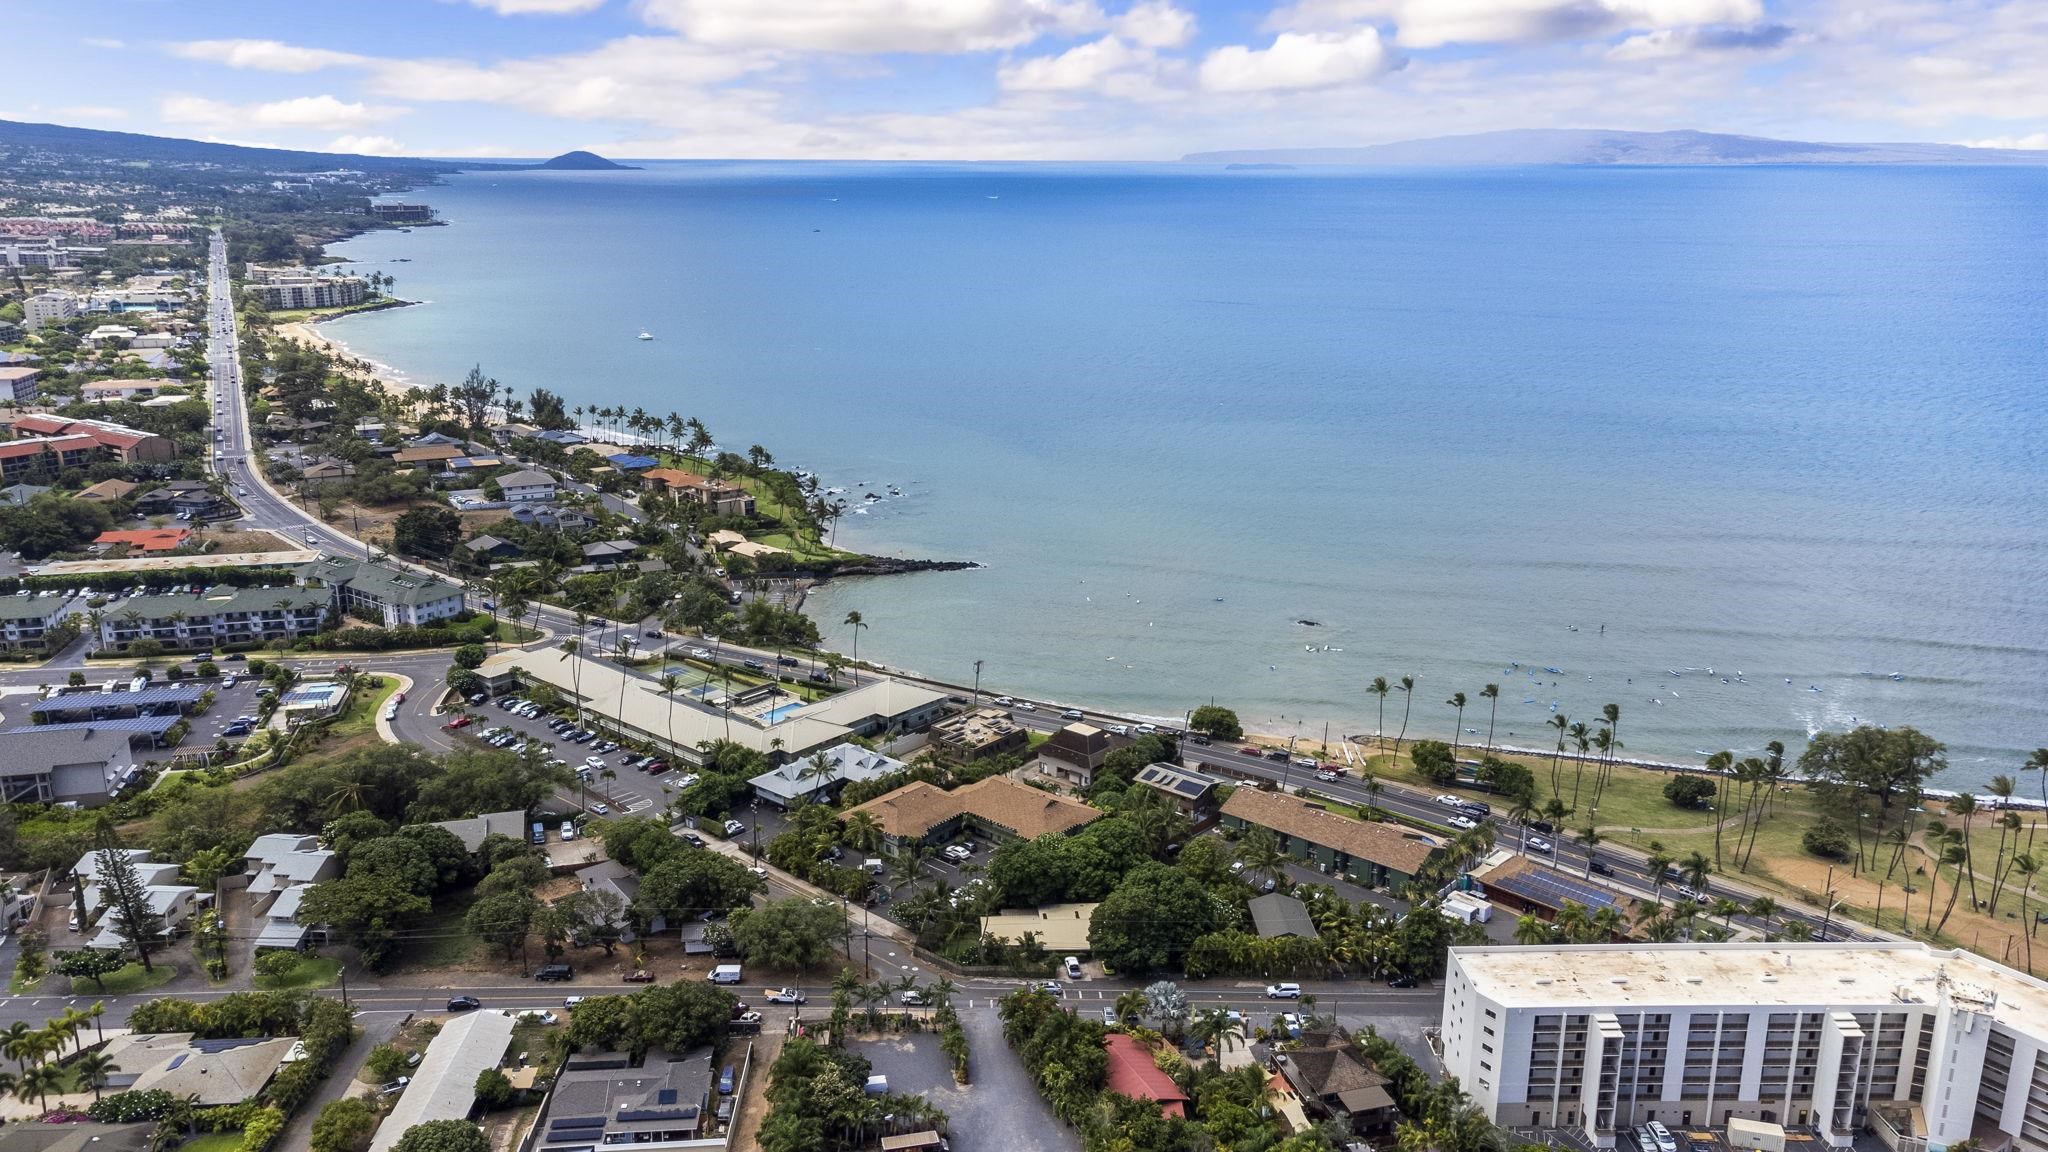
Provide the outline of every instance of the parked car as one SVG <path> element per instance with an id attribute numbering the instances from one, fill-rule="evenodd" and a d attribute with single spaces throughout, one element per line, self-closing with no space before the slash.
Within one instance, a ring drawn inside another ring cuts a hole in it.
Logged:
<path id="1" fill-rule="evenodd" d="M 746 831 L 746 825 L 736 819 L 729 819 L 723 823 L 724 835 L 728 838 L 738 836 Z"/>
<path id="2" fill-rule="evenodd" d="M 637 969 L 621 976 L 622 982 L 631 983 L 653 983 L 656 979 L 650 971 L 643 969 Z"/>
<path id="3" fill-rule="evenodd" d="M 569 996 L 565 998 L 564 1003 L 565 1010 L 572 1011 L 585 1001 L 585 996 L 576 995 L 578 996 Z"/>
<path id="4" fill-rule="evenodd" d="M 1388 986 L 1394 988 L 1409 989 L 1419 987 L 1419 982 L 1416 977 L 1404 974 L 1392 976 L 1388 981 Z"/>
<path id="5" fill-rule="evenodd" d="M 453 720 L 444 725 L 444 729 L 452 731 L 464 728 L 474 723 L 470 716 L 458 716 Z"/>
<path id="6" fill-rule="evenodd" d="M 961 845 L 950 845 L 943 849 L 942 853 L 946 858 L 955 862 L 963 862 L 971 858 L 971 851 Z"/>

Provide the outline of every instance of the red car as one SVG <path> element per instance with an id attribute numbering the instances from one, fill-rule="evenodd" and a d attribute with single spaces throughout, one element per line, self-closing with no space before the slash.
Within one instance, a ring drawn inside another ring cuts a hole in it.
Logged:
<path id="1" fill-rule="evenodd" d="M 468 726 L 473 723 L 473 718 L 466 716 L 461 716 L 442 726 L 446 730 L 458 730 Z"/>
<path id="2" fill-rule="evenodd" d="M 1259 756 L 1263 755 L 1264 750 L 1258 746 L 1250 744 L 1240 747 L 1240 752 L 1247 755 L 1255 756 Z"/>
<path id="3" fill-rule="evenodd" d="M 622 976 L 622 981 L 630 983 L 652 983 L 656 979 L 648 970 L 636 970 Z"/>

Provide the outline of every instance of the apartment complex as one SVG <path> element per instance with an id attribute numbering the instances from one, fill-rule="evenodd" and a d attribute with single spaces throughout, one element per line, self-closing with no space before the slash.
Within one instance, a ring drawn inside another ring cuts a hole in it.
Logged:
<path id="1" fill-rule="evenodd" d="M 15 417 L 11 426 L 15 439 L 0 443 L 0 479 L 12 481 L 29 476 L 52 476 L 88 466 L 102 459 L 112 458 L 127 463 L 163 463 L 175 456 L 175 447 L 167 438 L 107 421 L 92 419 L 73 419 L 37 413 Z M 8 382 L 0 376 L 0 388 Z M 0 374 L 14 371 L 1 368 Z"/>
<path id="2" fill-rule="evenodd" d="M 1289 795 L 1265 792 L 1252 787 L 1238 787 L 1219 809 L 1224 827 L 1241 832 L 1258 827 L 1272 833 L 1282 851 L 1321 870 L 1367 886 L 1397 888 L 1414 879 L 1446 847 L 1442 840 L 1407 826 L 1385 821 L 1362 821 L 1332 812 L 1314 803 Z"/>
<path id="3" fill-rule="evenodd" d="M 262 300 L 266 308 L 273 310 L 290 310 L 347 306 L 361 302 L 368 297 L 368 282 L 360 278 L 339 276 L 322 276 L 309 269 L 294 267 L 268 267 L 252 265 L 248 268 L 248 291 Z"/>
<path id="4" fill-rule="evenodd" d="M 356 616 L 381 622 L 386 627 L 421 626 L 461 614 L 465 605 L 463 589 L 446 581 L 388 565 L 332 557 L 301 568 L 300 579 L 315 579 L 335 590 L 335 608 Z"/>
<path id="5" fill-rule="evenodd" d="M 1593 1146 L 1610 1149 L 1630 1126 L 1658 1121 L 1672 1127 L 1724 1124 L 1731 1119 L 1809 1128 L 1831 1147 L 1849 1147 L 1854 1133 L 1873 1127 L 1901 1150 L 1937 1152 L 1964 1141 L 2048 1149 L 2048 984 L 1968 952 L 1909 942 L 1842 944 L 1760 943 L 1457 948 L 1450 951 L 1442 1022 L 1445 1066 L 1497 1124 L 1580 1129 Z"/>
<path id="6" fill-rule="evenodd" d="M 60 323 L 74 318 L 79 314 L 79 301 L 72 293 L 52 291 L 29 296 L 24 302 L 24 324 L 31 332 L 47 325 Z"/>
<path id="7" fill-rule="evenodd" d="M 203 648 L 234 643 L 260 643 L 318 632 L 333 598 L 329 588 L 238 588 L 222 586 L 193 594 L 133 596 L 107 605 L 100 624 L 101 647 L 120 651 L 139 639 L 154 639 L 169 648 Z"/>

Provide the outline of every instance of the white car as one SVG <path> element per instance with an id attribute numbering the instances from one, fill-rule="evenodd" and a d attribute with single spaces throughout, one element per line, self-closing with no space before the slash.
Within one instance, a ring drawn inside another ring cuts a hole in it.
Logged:
<path id="1" fill-rule="evenodd" d="M 1471 830 L 1477 827 L 1476 823 L 1468 817 L 1461 815 L 1453 815 L 1448 818 L 1447 822 L 1450 826 L 1463 830 Z"/>
<path id="2" fill-rule="evenodd" d="M 1266 986 L 1265 995 L 1267 999 L 1299 999 L 1303 993 L 1301 987 L 1298 983 L 1288 982 Z"/>
<path id="3" fill-rule="evenodd" d="M 1027 701 L 1019 701 L 1015 706 L 1018 711 L 1029 712 L 1036 712 L 1036 705 Z"/>
<path id="4" fill-rule="evenodd" d="M 597 771 L 606 767 L 606 763 L 601 757 L 595 756 L 586 757 L 585 766 L 593 771 Z"/>
<path id="5" fill-rule="evenodd" d="M 607 804 L 601 803 L 595 803 L 590 806 L 590 810 L 593 814 L 601 816 L 608 815 L 610 810 Z"/>
<path id="6" fill-rule="evenodd" d="M 1061 718 L 1072 721 L 1077 721 L 1083 719 L 1083 713 L 1078 709 L 1070 709 L 1062 710 Z"/>
<path id="7" fill-rule="evenodd" d="M 1445 806 L 1456 807 L 1462 804 L 1463 800 L 1459 797 L 1453 795 L 1443 794 L 1439 794 L 1432 799 L 1434 803 Z"/>
<path id="8" fill-rule="evenodd" d="M 766 997 L 767 1003 L 801 1005 L 806 1003 L 806 996 L 801 990 L 793 988 L 777 988 L 769 991 Z"/>
<path id="9" fill-rule="evenodd" d="M 1318 781 L 1325 782 L 1338 782 L 1341 778 L 1340 774 L 1332 770 L 1324 769 L 1316 772 L 1315 777 Z"/>
<path id="10" fill-rule="evenodd" d="M 1131 733 L 1128 725 L 1120 724 L 1110 724 L 1104 726 L 1104 730 L 1113 734 L 1120 736 L 1127 736 Z"/>
<path id="11" fill-rule="evenodd" d="M 961 845 L 948 845 L 941 853 L 948 859 L 957 862 L 964 862 L 972 856 L 970 850 Z"/>
<path id="12" fill-rule="evenodd" d="M 710 651 L 700 647 L 690 649 L 690 657 L 703 660 L 709 660 L 712 656 Z"/>
<path id="13" fill-rule="evenodd" d="M 995 704 L 1006 707 L 1013 706 L 1016 702 L 1011 696 L 999 696 L 994 701 Z"/>
<path id="14" fill-rule="evenodd" d="M 1527 850 L 1538 852 L 1550 852 L 1554 850 L 1554 845 L 1545 838 L 1537 836 L 1529 836 L 1525 843 Z"/>

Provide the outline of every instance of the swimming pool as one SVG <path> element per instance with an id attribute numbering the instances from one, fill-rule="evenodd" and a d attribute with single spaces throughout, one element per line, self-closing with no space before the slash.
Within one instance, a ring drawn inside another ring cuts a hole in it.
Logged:
<path id="1" fill-rule="evenodd" d="M 761 714 L 760 718 L 764 723 L 775 724 L 786 718 L 791 714 L 805 706 L 804 702 L 798 701 L 778 706 Z"/>

